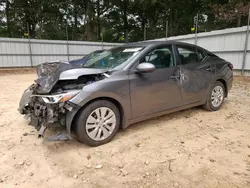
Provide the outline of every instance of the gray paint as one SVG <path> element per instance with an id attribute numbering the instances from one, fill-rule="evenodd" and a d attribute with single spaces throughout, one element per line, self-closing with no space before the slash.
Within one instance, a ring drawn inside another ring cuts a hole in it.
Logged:
<path id="1" fill-rule="evenodd" d="M 101 98 L 107 98 L 107 100 L 112 100 L 118 102 L 122 115 L 122 128 L 125 128 L 134 123 L 161 115 L 195 106 L 205 104 L 209 90 L 216 80 L 221 79 L 227 84 L 225 86 L 229 92 L 232 86 L 232 79 L 233 75 L 228 65 L 228 62 L 219 58 L 214 59 L 209 57 L 205 58 L 204 62 L 196 64 L 181 65 L 179 56 L 177 55 L 176 45 L 181 45 L 195 47 L 194 45 L 170 41 L 166 42 L 153 42 L 130 44 L 126 46 L 142 46 L 146 47 L 129 62 L 119 70 L 111 73 L 110 76 L 90 84 L 84 86 L 79 94 L 70 100 L 71 103 L 78 107 L 66 114 L 66 122 L 67 130 L 70 131 L 71 129 L 72 122 L 79 109 L 84 108 L 84 106 L 94 100 Z M 157 69 L 153 72 L 149 73 L 140 73 L 137 69 L 139 62 L 139 60 L 152 50 L 162 46 L 171 46 L 174 54 L 174 62 L 175 66 L 168 68 Z M 108 70 L 98 69 L 83 69 L 74 69 L 66 70 L 60 73 L 59 79 L 76 79 L 80 76 L 92 74 L 100 74 L 105 72 Z M 204 49 L 196 47 L 208 54 L 209 52 Z"/>
<path id="2" fill-rule="evenodd" d="M 146 63 L 142 63 L 137 66 L 137 71 L 140 73 L 149 73 L 154 72 L 156 68 L 155 67 L 153 64 L 145 62 Z"/>
<path id="3" fill-rule="evenodd" d="M 59 80 L 69 80 L 76 79 L 80 76 L 85 75 L 89 75 L 105 73 L 108 70 L 102 69 L 98 69 L 82 68 L 77 68 L 79 69 L 74 69 L 66 70 L 61 73 L 60 74 Z"/>
<path id="4" fill-rule="evenodd" d="M 125 128 L 133 123 L 144 120 L 178 110 L 204 104 L 209 90 L 215 80 L 222 79 L 227 83 L 227 87 L 231 88 L 232 76 L 232 72 L 227 65 L 229 63 L 221 59 L 214 61 L 207 57 L 206 61 L 198 65 L 179 65 L 179 60 L 176 56 L 176 66 L 164 69 L 157 69 L 151 73 L 138 73 L 136 69 L 138 64 L 139 59 L 153 49 L 160 46 L 168 44 L 175 45 L 184 43 L 170 42 L 158 42 L 154 43 L 142 43 L 147 47 L 121 71 L 113 73 L 110 77 L 95 83 L 85 86 L 80 94 L 70 101 L 74 103 L 83 106 L 92 100 L 105 97 L 114 99 L 120 103 L 124 111 L 123 128 Z M 207 69 L 212 66 L 216 68 L 216 70 L 208 71 Z M 229 75 L 225 75 L 225 71 L 229 71 Z M 179 76 L 173 77 L 178 74 Z"/>

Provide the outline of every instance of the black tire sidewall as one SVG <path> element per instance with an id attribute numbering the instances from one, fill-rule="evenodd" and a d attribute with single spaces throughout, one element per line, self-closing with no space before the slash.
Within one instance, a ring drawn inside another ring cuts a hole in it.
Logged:
<path id="1" fill-rule="evenodd" d="M 99 100 L 91 103 L 85 107 L 83 109 L 80 113 L 76 123 L 76 128 L 75 133 L 76 131 L 76 136 L 77 140 L 90 146 L 98 146 L 106 143 L 110 141 L 115 135 L 118 131 L 120 126 L 120 113 L 118 109 L 115 104 L 109 101 L 105 100 Z M 106 139 L 100 141 L 96 141 L 90 138 L 87 133 L 86 130 L 86 123 L 88 116 L 96 109 L 101 107 L 105 107 L 109 108 L 115 113 L 116 119 L 116 123 L 115 128 L 111 135 Z"/>
<path id="2" fill-rule="evenodd" d="M 225 90 L 225 86 L 223 85 L 224 84 L 218 81 L 216 81 L 216 82 L 212 87 L 210 92 L 209 93 L 207 101 L 210 109 L 214 111 L 216 111 L 220 109 L 224 102 L 226 91 Z M 221 86 L 223 89 L 223 99 L 221 103 L 218 107 L 214 107 L 212 104 L 211 96 L 213 91 L 216 86 Z"/>

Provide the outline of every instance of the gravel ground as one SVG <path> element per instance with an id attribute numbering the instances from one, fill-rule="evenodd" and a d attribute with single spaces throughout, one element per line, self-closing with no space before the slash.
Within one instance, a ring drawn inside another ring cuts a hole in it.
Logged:
<path id="1" fill-rule="evenodd" d="M 23 90 L 30 85 L 35 78 L 34 74 L 25 71 L 25 74 L 1 74 L 0 85 L 1 89 L 0 94 L 1 103 L 0 108 L 0 187 L 19 187 L 23 188 L 34 187 L 44 188 L 51 187 L 79 188 L 88 187 L 94 188 L 115 187 L 173 187 L 177 188 L 206 187 L 212 188 L 221 187 L 250 187 L 250 82 L 242 79 L 236 79 L 232 90 L 222 109 L 217 112 L 208 112 L 200 108 L 195 108 L 171 114 L 136 124 L 121 132 L 109 143 L 100 147 L 90 148 L 74 140 L 66 142 L 55 142 L 49 143 L 37 138 L 37 133 L 17 111 L 18 103 Z M 51 130 L 47 134 L 54 134 Z"/>

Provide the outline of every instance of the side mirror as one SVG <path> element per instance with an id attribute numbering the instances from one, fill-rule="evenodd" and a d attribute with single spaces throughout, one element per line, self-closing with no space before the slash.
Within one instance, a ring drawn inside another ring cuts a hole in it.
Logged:
<path id="1" fill-rule="evenodd" d="M 154 72 L 156 68 L 155 67 L 153 64 L 146 62 L 142 62 L 144 63 L 140 63 L 137 67 L 137 71 L 140 73 L 149 73 Z"/>

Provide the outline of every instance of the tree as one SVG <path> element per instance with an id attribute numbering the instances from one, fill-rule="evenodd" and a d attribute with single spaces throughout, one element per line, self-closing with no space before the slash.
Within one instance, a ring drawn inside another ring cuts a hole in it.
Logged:
<path id="1" fill-rule="evenodd" d="M 249 11 L 250 5 L 249 1 L 245 0 L 229 0 L 227 3 L 223 4 L 217 4 L 211 5 L 214 15 L 215 13 L 215 18 L 218 20 L 224 20 L 229 23 L 233 23 L 235 22 L 237 23 L 237 27 L 240 27 L 241 25 L 241 18 L 247 16 Z"/>
<path id="2" fill-rule="evenodd" d="M 169 25 L 168 35 L 173 36 L 191 33 L 191 29 L 194 25 L 194 19 L 199 12 L 199 25 L 198 30 L 199 32 L 238 26 L 246 24 L 249 5 L 249 0 L 63 0 L 0 0 L 0 36 L 5 37 L 23 37 L 25 33 L 29 32 L 31 38 L 63 40 L 67 38 L 70 40 L 79 40 L 100 41 L 103 36 L 104 41 L 111 42 L 132 42 L 144 40 L 144 33 L 147 40 L 148 39 L 160 38 L 165 37 L 166 29 L 166 21 Z"/>

